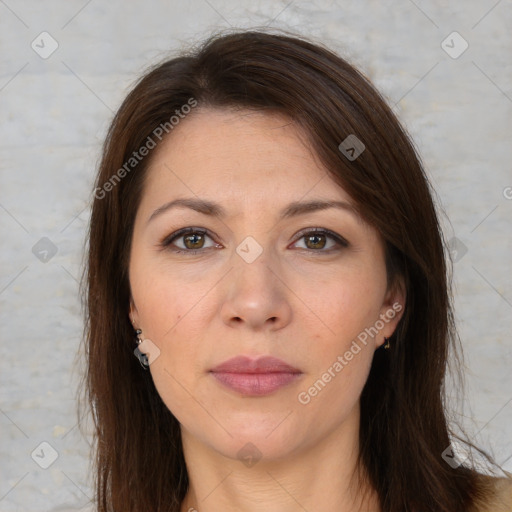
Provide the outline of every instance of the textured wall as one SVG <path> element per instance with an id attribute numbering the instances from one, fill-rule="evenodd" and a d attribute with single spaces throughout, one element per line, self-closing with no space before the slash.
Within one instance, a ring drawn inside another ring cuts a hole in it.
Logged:
<path id="1" fill-rule="evenodd" d="M 88 446 L 76 427 L 75 398 L 79 371 L 73 365 L 83 327 L 77 291 L 93 176 L 106 126 L 133 81 L 147 65 L 218 28 L 269 26 L 285 28 L 318 38 L 359 66 L 381 89 L 414 138 L 439 196 L 445 232 L 454 249 L 457 319 L 465 351 L 467 371 L 466 399 L 458 406 L 473 440 L 488 448 L 507 469 L 512 472 L 512 339 L 512 238 L 512 145 L 512 10 L 510 1 L 476 0 L 455 3 L 444 1 L 276 1 L 194 0 L 189 2 L 137 1 L 30 1 L 0 0 L 0 230 L 2 242 L 0 256 L 1 355 L 0 360 L 0 511 L 41 511 L 85 507 L 93 493 L 87 478 Z"/>

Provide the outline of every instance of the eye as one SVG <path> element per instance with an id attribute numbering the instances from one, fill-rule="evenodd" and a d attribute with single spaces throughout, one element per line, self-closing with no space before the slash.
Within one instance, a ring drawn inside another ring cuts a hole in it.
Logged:
<path id="1" fill-rule="evenodd" d="M 341 247 L 348 247 L 349 243 L 344 238 L 329 230 L 321 228 L 315 228 L 301 233 L 299 240 L 304 240 L 305 245 L 304 249 L 314 252 L 331 252 L 331 251 Z M 328 244 L 328 240 L 331 240 L 331 245 Z"/>
<path id="2" fill-rule="evenodd" d="M 222 247 L 214 242 L 208 231 L 202 228 L 188 227 L 179 230 L 166 237 L 159 245 L 175 253 L 196 254 L 213 247 Z M 343 247 L 348 247 L 349 243 L 341 236 L 329 230 L 321 228 L 309 229 L 300 233 L 299 241 L 303 240 L 306 246 L 297 248 L 304 249 L 310 252 L 329 253 Z M 210 239 L 212 243 L 209 245 L 205 245 L 206 239 Z"/>
<path id="3" fill-rule="evenodd" d="M 215 243 L 205 247 L 205 240 L 209 239 L 213 241 L 211 237 L 206 230 L 201 228 L 188 227 L 179 230 L 166 237 L 160 244 L 163 247 L 177 253 L 183 253 L 194 254 L 215 246 L 220 246 Z M 179 243 L 177 244 L 173 243 L 176 239 Z"/>

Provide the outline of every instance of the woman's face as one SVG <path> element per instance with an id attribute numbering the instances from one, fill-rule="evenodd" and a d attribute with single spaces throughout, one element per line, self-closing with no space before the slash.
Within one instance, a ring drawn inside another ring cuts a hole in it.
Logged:
<path id="1" fill-rule="evenodd" d="M 374 351 L 392 334 L 399 319 L 404 297 L 388 291 L 383 245 L 376 231 L 354 214 L 351 198 L 336 184 L 303 143 L 295 127 L 286 119 L 276 115 L 208 109 L 195 112 L 175 127 L 163 145 L 153 154 L 135 223 L 129 270 L 132 299 L 130 315 L 134 325 L 142 330 L 150 360 L 150 372 L 160 396 L 181 425 L 184 436 L 230 458 L 241 458 L 247 449 L 270 459 L 300 453 L 359 420 L 359 397 L 368 375 Z M 256 364 L 253 360 L 266 356 L 277 358 L 283 363 Z M 238 356 L 247 358 L 244 364 L 219 365 Z M 328 201 L 336 206 L 319 208 L 318 203 Z M 189 202 L 166 208 L 177 199 Z"/>

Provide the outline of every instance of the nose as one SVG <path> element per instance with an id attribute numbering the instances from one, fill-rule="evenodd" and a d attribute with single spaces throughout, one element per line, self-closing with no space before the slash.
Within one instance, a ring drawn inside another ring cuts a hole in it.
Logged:
<path id="1" fill-rule="evenodd" d="M 247 328 L 253 331 L 278 330 L 288 325 L 292 317 L 292 310 L 289 298 L 292 293 L 279 269 L 278 265 L 265 255 L 265 250 L 255 261 L 248 263 L 238 256 L 235 257 L 234 267 L 226 277 L 221 315 L 224 322 L 231 327 L 242 329 Z"/>

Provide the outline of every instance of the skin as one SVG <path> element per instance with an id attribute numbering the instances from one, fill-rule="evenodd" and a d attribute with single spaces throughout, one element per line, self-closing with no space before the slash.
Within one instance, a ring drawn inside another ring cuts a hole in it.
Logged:
<path id="1" fill-rule="evenodd" d="M 383 244 L 377 232 L 348 209 L 331 208 L 281 219 L 279 214 L 290 202 L 329 199 L 354 204 L 350 197 L 330 177 L 304 141 L 301 133 L 290 121 L 277 115 L 246 111 L 202 109 L 183 119 L 153 155 L 135 222 L 129 269 L 132 298 L 129 313 L 134 327 L 142 329 L 146 353 L 158 354 L 149 368 L 161 398 L 180 423 L 190 488 L 180 510 L 293 512 L 307 510 L 356 511 L 362 502 L 355 489 L 354 470 L 358 450 L 359 398 L 369 372 L 374 351 L 393 333 L 402 314 L 398 313 L 365 345 L 359 342 L 361 349 L 306 405 L 297 400 L 300 392 L 306 391 L 349 349 L 359 333 L 372 326 L 397 303 L 405 304 L 401 290 L 388 288 Z M 208 372 L 211 368 L 239 354 L 254 358 L 270 354 L 303 371 L 299 379 L 267 396 L 247 397 L 223 386 Z M 187 208 L 172 208 L 147 221 L 155 210 L 171 200 L 188 197 L 217 201 L 228 213 L 222 220 Z M 179 229 L 189 227 L 209 229 L 210 234 L 191 241 L 186 233 L 173 241 L 176 249 L 203 251 L 196 254 L 181 254 L 160 246 L 161 241 Z M 250 264 L 235 251 L 248 235 L 252 237 L 264 251 Z M 311 227 L 331 230 L 350 242 L 347 248 L 326 235 L 311 239 L 305 235 Z M 362 487 L 370 492 L 362 510 L 380 511 L 373 489 Z M 245 446 L 257 462 L 249 464 L 237 454 Z"/>

